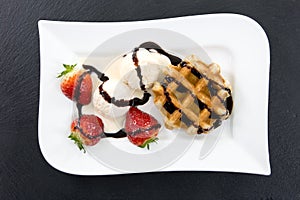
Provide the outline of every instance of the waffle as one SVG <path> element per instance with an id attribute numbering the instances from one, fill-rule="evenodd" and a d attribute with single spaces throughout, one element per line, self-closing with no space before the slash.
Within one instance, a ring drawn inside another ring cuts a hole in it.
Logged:
<path id="1" fill-rule="evenodd" d="M 154 95 L 154 102 L 164 116 L 165 123 L 165 127 L 169 129 L 180 128 L 186 129 L 188 133 L 196 134 L 207 133 L 213 129 L 221 125 L 222 121 L 228 118 L 231 114 L 233 102 L 232 103 L 231 88 L 230 84 L 220 75 L 220 67 L 214 63 L 207 65 L 193 55 L 188 57 L 176 66 L 171 65 L 163 71 L 165 76 L 161 82 L 155 82 L 152 88 L 152 91 Z"/>

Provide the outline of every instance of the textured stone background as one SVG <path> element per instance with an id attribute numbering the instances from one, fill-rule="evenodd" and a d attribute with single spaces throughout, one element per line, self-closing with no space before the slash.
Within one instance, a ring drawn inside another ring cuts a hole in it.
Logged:
<path id="1" fill-rule="evenodd" d="M 95 1 L 77 1 L 67 0 L 63 1 L 5 0 L 0 0 L 0 101 L 0 199 L 132 199 L 250 199 L 274 200 L 281 199 L 300 199 L 300 122 L 299 118 L 300 86 L 299 82 L 300 70 L 300 0 L 277 0 L 273 1 L 249 0 L 242 1 L 236 0 L 225 1 L 221 0 L 165 1 L 158 0 L 150 1 Z M 37 134 L 39 93 L 39 45 L 37 23 L 39 19 L 82 21 L 125 21 L 154 19 L 210 13 L 226 13 L 224 12 L 237 13 L 247 15 L 259 22 L 265 30 L 270 40 L 271 52 L 270 92 L 269 109 L 269 138 L 272 173 L 270 177 L 242 174 L 222 173 L 186 172 L 173 172 L 97 177 L 81 177 L 65 174 L 57 171 L 47 164 L 39 150 Z"/>

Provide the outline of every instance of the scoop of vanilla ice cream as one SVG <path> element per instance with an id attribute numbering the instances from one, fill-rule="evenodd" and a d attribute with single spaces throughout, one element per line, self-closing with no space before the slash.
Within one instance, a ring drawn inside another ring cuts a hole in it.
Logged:
<path id="1" fill-rule="evenodd" d="M 128 106 L 126 107 L 118 107 L 113 104 L 107 102 L 100 94 L 98 89 L 96 89 L 93 95 L 93 104 L 96 112 L 101 115 L 108 118 L 117 118 L 122 116 L 125 115 L 129 108 Z M 134 91 L 127 86 L 125 85 L 117 79 L 109 79 L 108 81 L 104 83 L 103 89 L 112 97 L 114 97 L 117 99 L 130 99 L 134 95 Z"/>
<path id="2" fill-rule="evenodd" d="M 156 50 L 152 49 L 148 50 L 143 48 L 140 48 L 137 52 L 138 63 L 141 69 L 141 73 L 143 77 L 142 81 L 146 87 L 146 88 L 150 88 L 153 84 L 156 80 L 157 81 L 161 73 L 162 68 L 166 67 L 171 64 L 169 58 L 157 52 Z M 140 85 L 139 84 L 140 82 L 135 69 L 136 67 L 134 64 L 132 57 L 132 52 L 125 55 L 127 56 L 121 57 L 122 61 L 120 63 L 120 74 L 122 78 L 123 83 L 124 83 L 133 89 L 140 89 Z"/>

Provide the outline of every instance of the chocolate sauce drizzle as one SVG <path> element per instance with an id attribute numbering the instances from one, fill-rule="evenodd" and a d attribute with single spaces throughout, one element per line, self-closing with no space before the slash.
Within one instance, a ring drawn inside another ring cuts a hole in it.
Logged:
<path id="1" fill-rule="evenodd" d="M 94 135 L 94 136 L 86 134 L 82 129 L 80 126 L 80 120 L 82 116 L 82 107 L 84 106 L 78 103 L 76 105 L 78 112 L 78 122 L 75 128 L 79 130 L 81 134 L 90 139 L 102 138 L 109 137 L 116 138 L 120 138 L 127 137 L 127 133 L 122 129 L 114 133 L 112 133 L 104 132 L 98 135 Z"/>
<path id="2" fill-rule="evenodd" d="M 90 74 L 88 73 L 90 72 L 86 71 L 82 73 L 79 77 L 77 81 L 76 86 L 77 86 L 74 91 L 74 99 L 77 103 L 79 101 L 80 95 L 80 91 L 81 85 L 86 75 Z M 80 124 L 80 119 L 82 115 L 82 107 L 83 105 L 79 103 L 76 104 L 76 105 L 78 112 L 79 119 L 78 121 L 78 125 L 77 125 L 79 128 Z"/>
<path id="3" fill-rule="evenodd" d="M 194 122 L 187 117 L 185 113 L 181 111 L 182 110 L 175 106 L 171 100 L 170 95 L 167 91 L 166 86 L 165 84 L 161 84 L 164 90 L 164 94 L 166 97 L 166 103 L 162 106 L 171 114 L 177 110 L 181 113 L 181 121 L 187 126 L 193 126 L 198 129 L 197 130 L 197 134 L 201 134 L 201 133 L 209 131 L 220 126 L 222 122 L 219 118 L 223 117 L 218 115 L 209 108 L 208 109 L 207 105 L 202 102 L 192 93 L 180 82 L 175 79 L 175 78 L 168 76 L 166 76 L 165 79 L 168 83 L 172 82 L 176 82 L 179 86 L 176 91 L 181 92 L 189 92 L 189 94 L 193 97 L 196 102 L 195 102 L 199 107 L 202 111 L 205 108 L 209 110 L 211 114 L 208 116 L 212 119 L 216 119 L 216 120 L 211 127 L 207 129 L 203 129 L 201 126 L 194 124 Z"/>
<path id="4" fill-rule="evenodd" d="M 191 70 L 191 73 L 197 77 L 199 79 L 201 79 L 203 76 L 198 70 L 193 67 L 186 65 L 188 64 L 184 61 L 183 60 L 180 64 L 181 67 L 185 67 Z"/>
<path id="5" fill-rule="evenodd" d="M 143 96 L 141 99 L 136 97 L 129 100 L 121 99 L 116 99 L 115 97 L 111 97 L 103 88 L 104 82 L 99 86 L 99 92 L 102 97 L 109 103 L 111 103 L 118 107 L 136 106 L 143 105 L 149 101 L 151 94 L 147 92 L 144 92 Z"/>
<path id="6" fill-rule="evenodd" d="M 178 86 L 177 91 L 182 93 L 183 92 L 187 92 L 193 97 L 194 101 L 194 102 L 201 110 L 206 109 L 211 113 L 209 117 L 213 119 L 220 119 L 224 115 L 219 115 L 217 114 L 212 110 L 204 103 L 199 99 L 198 99 L 196 95 L 194 94 L 189 90 L 180 82 L 174 78 L 169 76 L 166 76 L 165 79 L 168 83 L 173 82 L 175 82 Z M 232 101 L 232 97 L 231 96 L 227 98 L 226 99 L 225 101 L 221 99 L 218 95 L 216 95 L 216 89 L 214 89 L 210 90 L 211 88 L 208 86 L 209 87 L 210 94 L 214 96 L 215 95 L 217 96 L 223 104 L 229 113 L 230 113 L 232 109 L 232 102 L 230 105 L 230 101 L 227 105 L 227 99 Z M 226 113 L 224 116 L 226 115 L 228 114 Z M 231 104 L 231 107 L 228 106 L 230 106 Z M 211 84 L 207 84 L 209 85 Z"/>
<path id="7" fill-rule="evenodd" d="M 130 133 L 127 133 L 134 136 L 135 135 L 137 135 L 142 132 L 145 132 L 158 129 L 162 127 L 161 126 L 160 124 L 156 124 L 152 126 L 144 129 L 138 129 Z"/>
<path id="8" fill-rule="evenodd" d="M 128 100 L 122 99 L 116 99 L 115 97 L 111 97 L 108 92 L 104 90 L 103 85 L 110 79 L 105 74 L 99 71 L 95 67 L 88 65 L 83 65 L 83 68 L 87 70 L 79 77 L 78 82 L 78 86 L 75 90 L 75 99 L 78 103 L 78 99 L 80 95 L 80 86 L 85 76 L 93 72 L 98 76 L 98 79 L 102 81 L 98 89 L 101 96 L 109 103 L 111 103 L 118 107 L 134 106 L 138 106 L 143 105 L 149 101 L 151 95 L 146 89 L 144 84 L 140 66 L 139 65 L 139 61 L 137 55 L 139 48 L 143 48 L 148 50 L 150 52 L 151 48 L 155 50 L 159 53 L 169 58 L 170 62 L 174 65 L 180 64 L 181 67 L 188 67 L 191 69 L 191 73 L 199 79 L 203 77 L 213 82 L 222 88 L 228 91 L 230 95 L 225 101 L 230 114 L 232 110 L 233 100 L 232 102 L 231 92 L 229 88 L 225 88 L 221 85 L 210 79 L 198 72 L 195 68 L 188 66 L 186 62 L 182 61 L 179 57 L 172 55 L 163 50 L 160 46 L 153 42 L 145 42 L 138 47 L 134 48 L 132 52 L 132 58 L 133 62 L 136 67 L 135 70 L 139 79 L 140 88 L 144 93 L 142 98 L 138 98 L 136 97 Z M 171 100 L 170 95 L 167 91 L 165 86 L 163 86 L 165 95 L 168 101 L 164 104 L 164 108 L 170 113 L 173 113 L 176 109 L 182 114 L 181 121 L 188 126 L 192 125 L 197 128 L 198 128 L 197 133 L 200 134 L 206 131 L 208 131 L 221 125 L 221 120 L 217 119 L 213 126 L 208 129 L 203 129 L 199 126 L 195 125 L 184 113 L 173 104 Z M 115 133 L 110 133 L 104 132 L 98 135 L 94 136 L 89 135 L 83 132 L 83 131 L 80 127 L 80 119 L 82 115 L 82 104 L 77 103 L 77 107 L 79 118 L 77 127 L 80 132 L 86 137 L 90 139 L 111 137 L 116 138 L 122 138 L 128 136 L 124 129 L 121 129 Z M 186 87 L 179 82 L 171 77 L 166 77 L 165 79 L 167 82 L 174 81 L 180 86 L 176 89 L 180 92 L 188 91 Z M 146 129 L 139 129 L 131 133 L 129 133 L 134 135 L 142 132 L 160 128 L 161 126 L 159 123 Z M 200 109 L 207 108 L 211 113 L 211 117 L 218 116 L 212 112 L 207 106 L 207 105 L 200 101 L 195 95 L 191 94 L 195 98 Z M 123 57 L 127 56 L 125 54 Z"/>
<path id="9" fill-rule="evenodd" d="M 187 117 L 185 113 L 180 110 L 182 109 L 180 109 L 173 104 L 169 95 L 171 95 L 167 92 L 166 87 L 167 86 L 162 85 L 163 89 L 164 89 L 164 93 L 167 99 L 166 103 L 162 106 L 171 114 L 177 110 L 181 113 L 181 121 L 188 127 L 192 125 L 193 126 L 196 128 L 197 128 L 197 134 L 200 134 L 204 132 L 204 131 L 208 131 L 213 128 L 212 126 L 210 129 L 201 129 L 203 128 L 199 126 L 194 124 L 194 122 Z"/>
<path id="10" fill-rule="evenodd" d="M 139 48 L 143 48 L 148 50 L 149 51 L 150 49 L 154 49 L 155 50 L 159 53 L 169 58 L 169 59 L 173 66 L 174 65 L 178 65 L 182 60 L 182 59 L 174 55 L 168 53 L 164 50 L 157 44 L 153 42 L 149 41 L 149 42 L 142 43 L 139 47 Z"/>
<path id="11" fill-rule="evenodd" d="M 164 105 L 163 106 L 168 112 L 169 113 L 171 114 L 175 112 L 175 110 L 179 110 L 178 109 L 173 103 L 170 97 L 170 94 L 167 92 L 166 87 L 163 83 L 162 85 L 164 92 L 165 97 L 166 95 L 166 101 Z"/>
<path id="12" fill-rule="evenodd" d="M 120 130 L 114 133 L 112 133 L 104 132 L 98 135 L 92 135 L 94 136 L 86 134 L 78 124 L 75 128 L 79 130 L 81 134 L 89 139 L 104 138 L 110 137 L 115 138 L 122 138 L 127 137 L 127 134 L 124 129 L 120 129 Z M 79 121 L 78 122 L 79 124 Z"/>
<path id="13" fill-rule="evenodd" d="M 103 89 L 103 85 L 110 79 L 105 74 L 99 71 L 94 67 L 90 65 L 83 65 L 83 67 L 86 71 L 79 77 L 78 82 L 78 86 L 75 90 L 75 99 L 77 102 L 80 95 L 80 87 L 82 82 L 84 78 L 87 74 L 95 73 L 97 75 L 98 79 L 102 81 L 102 82 L 98 88 L 100 95 L 109 103 L 111 103 L 118 107 L 134 106 L 138 106 L 143 105 L 149 101 L 151 94 L 147 91 L 145 86 L 142 80 L 143 80 L 141 69 L 139 65 L 139 61 L 137 55 L 139 48 L 144 48 L 148 50 L 155 49 L 159 53 L 169 58 L 172 64 L 176 65 L 180 63 L 181 59 L 166 52 L 158 45 L 152 42 L 147 42 L 142 44 L 136 48 L 132 52 L 132 58 L 133 62 L 136 67 L 135 70 L 139 79 L 140 88 L 144 93 L 142 98 L 138 98 L 136 97 L 128 100 L 122 99 L 116 99 L 115 97 L 111 97 L 109 93 Z M 94 136 L 89 135 L 84 133 L 84 132 L 80 127 L 80 119 L 82 115 L 82 105 L 78 103 L 76 104 L 79 116 L 77 128 L 81 133 L 81 134 L 90 139 L 110 137 L 117 138 L 127 137 L 127 133 L 122 129 L 115 133 L 110 133 L 104 132 L 101 134 Z M 149 131 L 153 129 L 157 129 L 161 127 L 159 123 L 147 129 L 142 129 L 144 130 L 139 129 L 131 134 L 137 134 L 143 131 Z M 127 56 L 125 54 L 123 57 Z"/>
<path id="14" fill-rule="evenodd" d="M 179 81 L 172 77 L 168 76 L 166 76 L 165 79 L 168 83 L 173 82 L 174 82 L 178 85 L 179 85 L 180 90 L 176 90 L 179 92 L 188 92 L 193 98 L 195 102 L 201 110 L 205 108 L 209 110 L 211 113 L 211 109 L 204 103 L 195 96 L 195 94 L 194 94 L 189 90 Z"/>
<path id="15" fill-rule="evenodd" d="M 212 96 L 217 96 L 220 100 L 221 102 L 225 107 L 229 113 L 230 114 L 231 114 L 233 107 L 233 100 L 231 95 L 231 91 L 229 88 L 225 87 L 222 85 L 213 80 L 208 78 L 206 75 L 202 74 L 196 69 L 194 67 L 188 66 L 186 62 L 184 61 L 183 60 L 180 64 L 181 67 L 185 67 L 191 70 L 191 73 L 197 77 L 199 79 L 204 78 L 209 81 L 208 88 Z M 216 94 L 217 92 L 217 90 L 213 87 L 213 83 L 214 84 L 227 91 L 229 95 L 230 96 L 226 98 L 225 101 Z"/>
<path id="16" fill-rule="evenodd" d="M 102 138 L 110 137 L 115 138 L 122 138 L 127 137 L 127 134 L 124 129 L 120 129 L 118 132 L 114 133 L 109 133 L 105 132 L 99 136 Z"/>
<path id="17" fill-rule="evenodd" d="M 138 78 L 139 78 L 139 82 L 140 88 L 141 90 L 147 93 L 145 86 L 143 82 L 143 77 L 141 73 L 141 67 L 139 65 L 139 61 L 137 55 L 137 50 L 138 52 L 139 48 L 134 48 L 132 55 L 132 59 L 134 63 L 134 65 L 137 67 L 135 68 Z"/>
<path id="18" fill-rule="evenodd" d="M 109 80 L 110 79 L 106 76 L 105 75 L 105 74 L 99 71 L 94 67 L 90 65 L 86 65 L 84 64 L 82 65 L 84 69 L 88 70 L 89 73 L 93 72 L 98 76 L 98 80 L 99 79 L 103 82 L 105 82 Z"/>
<path id="19" fill-rule="evenodd" d="M 135 66 L 138 67 L 138 61 L 139 63 L 137 56 L 137 51 L 140 49 L 136 47 L 137 48 L 134 48 L 132 55 L 132 59 L 134 63 Z"/>
<path id="20" fill-rule="evenodd" d="M 77 86 L 74 91 L 74 99 L 77 103 L 79 101 L 80 93 L 81 85 L 86 75 L 90 74 L 88 73 L 90 72 L 86 71 L 82 73 L 79 77 L 76 84 Z"/>
<path id="21" fill-rule="evenodd" d="M 191 69 L 192 74 L 196 76 L 197 78 L 201 79 L 203 77 L 209 81 L 217 85 L 221 88 L 227 91 L 228 91 L 229 94 L 231 94 L 231 90 L 228 88 L 227 88 L 213 80 L 208 78 L 206 75 L 202 74 L 196 69 L 194 67 L 188 66 L 186 62 L 184 61 L 180 63 L 180 67 L 184 67 L 190 69 Z"/>
<path id="22" fill-rule="evenodd" d="M 154 49 L 159 53 L 169 58 L 172 64 L 179 64 L 181 61 L 181 59 L 164 51 L 160 46 L 152 42 L 147 42 L 142 44 L 138 47 L 134 48 L 132 52 L 132 58 L 133 62 L 136 67 L 135 70 L 139 79 L 139 81 L 140 89 L 144 92 L 142 98 L 138 98 L 136 97 L 129 100 L 121 99 L 116 99 L 115 97 L 111 97 L 107 91 L 105 91 L 103 87 L 105 82 L 109 80 L 109 79 L 105 74 L 100 72 L 95 68 L 91 66 L 87 65 L 83 65 L 84 68 L 88 70 L 96 73 L 98 77 L 102 82 L 102 83 L 99 87 L 99 92 L 104 99 L 109 103 L 111 103 L 118 107 L 134 106 L 138 106 L 143 105 L 149 101 L 151 94 L 147 91 L 145 86 L 143 82 L 143 77 L 141 72 L 141 68 L 139 65 L 139 61 L 137 56 L 137 52 L 138 52 L 140 48 L 144 48 L 148 50 L 149 51 L 150 49 Z"/>
<path id="23" fill-rule="evenodd" d="M 115 97 L 111 97 L 109 93 L 106 91 L 105 91 L 103 87 L 105 82 L 107 82 L 109 79 L 105 74 L 99 71 L 94 67 L 89 65 L 83 65 L 83 68 L 89 70 L 90 74 L 92 72 L 94 72 L 102 82 L 99 87 L 99 92 L 102 97 L 109 103 L 111 103 L 118 107 L 136 106 L 143 105 L 149 101 L 151 94 L 147 92 L 144 85 L 141 80 L 142 80 L 142 76 L 140 71 L 138 74 L 138 76 L 140 80 L 140 86 L 144 93 L 142 98 L 138 98 L 136 97 L 129 100 L 121 99 L 116 99 Z M 140 67 L 136 67 L 136 70 L 140 70 Z M 137 63 L 138 61 L 136 57 Z"/>

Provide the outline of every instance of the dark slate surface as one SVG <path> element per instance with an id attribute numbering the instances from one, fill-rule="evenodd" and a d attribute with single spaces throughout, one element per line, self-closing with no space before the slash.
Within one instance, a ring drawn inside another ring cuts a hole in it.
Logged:
<path id="1" fill-rule="evenodd" d="M 244 199 L 260 199 L 264 200 L 289 199 L 300 199 L 300 150 L 300 122 L 299 118 L 300 86 L 299 82 L 300 70 L 300 19 L 300 4 L 299 0 L 275 1 L 248 0 L 244 1 L 235 0 L 227 1 L 220 0 L 212 1 L 208 0 L 196 1 L 127 1 L 74 1 L 70 0 L 60 1 L 34 1 L 0 0 L 0 92 L 1 96 L 0 115 L 0 199 L 131 199 Z M 270 40 L 271 52 L 270 92 L 269 111 L 269 132 L 270 154 L 272 169 L 272 175 L 268 177 L 254 175 L 227 173 L 181 172 L 157 173 L 128 175 L 97 177 L 82 177 L 64 174 L 54 169 L 46 163 L 39 149 L 37 136 L 39 92 L 39 46 L 37 24 L 38 19 L 82 21 L 127 21 L 153 19 L 211 13 L 225 13 L 223 12 L 237 13 L 248 15 L 260 23 L 265 30 Z"/>

